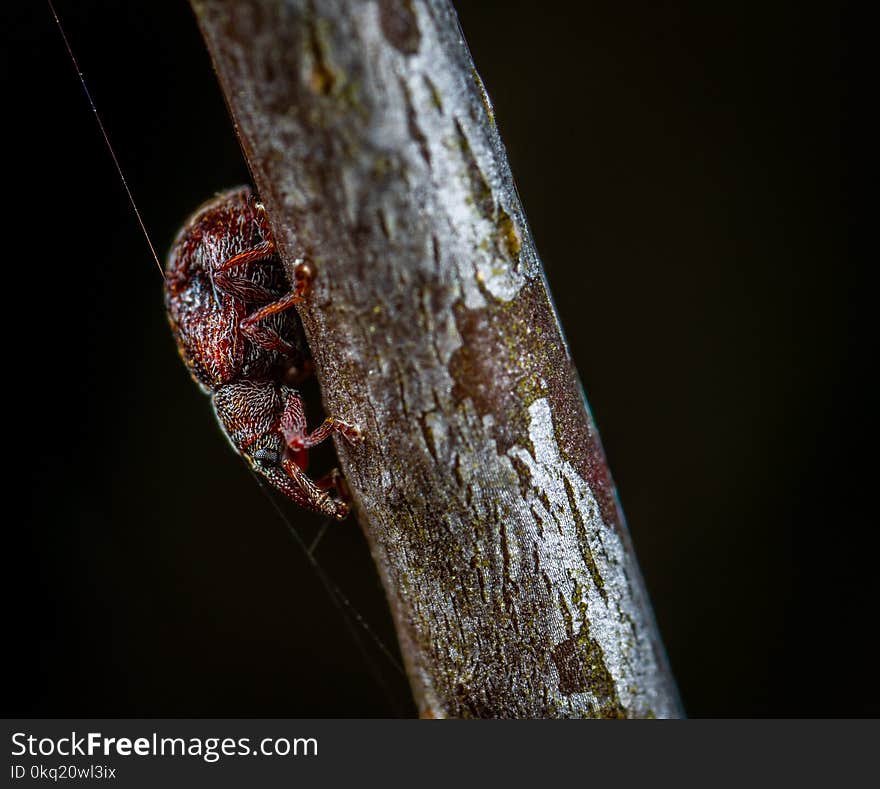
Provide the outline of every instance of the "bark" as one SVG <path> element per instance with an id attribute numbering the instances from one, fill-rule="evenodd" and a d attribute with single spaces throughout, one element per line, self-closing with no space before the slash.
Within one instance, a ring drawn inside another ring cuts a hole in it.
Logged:
<path id="1" fill-rule="evenodd" d="M 497 131 L 490 102 L 473 64 L 452 8 L 446 0 L 191 0 L 288 272 L 301 255 L 310 258 L 318 272 L 313 293 L 301 311 L 327 412 L 360 425 L 367 440 L 356 448 L 337 442 L 340 461 L 388 597 L 412 687 L 422 715 L 430 717 L 678 716 L 681 711 L 605 459 L 564 340 Z"/>

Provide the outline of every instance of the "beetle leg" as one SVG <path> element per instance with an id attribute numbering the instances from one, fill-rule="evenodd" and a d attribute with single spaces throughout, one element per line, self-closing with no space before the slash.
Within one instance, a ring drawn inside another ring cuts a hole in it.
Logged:
<path id="1" fill-rule="evenodd" d="M 277 351 L 287 356 L 296 356 L 296 349 L 283 339 L 275 328 L 261 322 L 261 320 L 289 306 L 299 300 L 298 296 L 292 299 L 295 294 L 291 294 L 275 301 L 277 294 L 245 277 L 230 275 L 227 271 L 219 270 L 214 277 L 214 284 L 223 292 L 248 303 L 271 302 L 243 319 L 239 325 L 243 334 L 256 345 L 268 351 Z"/>
<path id="2" fill-rule="evenodd" d="M 309 264 L 301 260 L 294 269 L 295 282 L 293 290 L 289 293 L 265 305 L 249 315 L 241 323 L 241 328 L 244 330 L 259 321 L 290 308 L 304 299 L 310 290 L 313 273 Z M 225 269 L 227 264 L 220 268 Z"/>
<path id="3" fill-rule="evenodd" d="M 232 275 L 229 270 L 248 263 L 264 260 L 272 256 L 275 251 L 274 241 L 266 241 L 229 258 L 219 265 L 212 266 L 209 270 L 210 279 L 215 301 L 219 308 L 219 300 L 217 296 L 217 289 L 246 302 L 264 302 L 272 300 L 276 295 L 246 277 Z"/>
<path id="4" fill-rule="evenodd" d="M 212 279 L 215 286 L 224 293 L 247 303 L 263 303 L 270 302 L 278 297 L 278 293 L 254 282 L 252 278 L 233 274 L 225 270 L 218 270 L 213 275 Z"/>
<path id="5" fill-rule="evenodd" d="M 352 501 L 350 491 L 341 472 L 338 468 L 333 468 L 330 472 L 323 477 L 315 481 L 316 486 L 323 490 L 335 489 L 341 501 L 348 502 Z"/>
<path id="6" fill-rule="evenodd" d="M 245 332 L 255 324 L 264 319 L 289 308 L 303 299 L 302 295 L 296 291 L 292 291 L 284 296 L 260 308 L 243 319 L 240 324 L 241 328 Z"/>
<path id="7" fill-rule="evenodd" d="M 265 317 L 288 308 L 306 296 L 310 288 L 313 275 L 312 267 L 304 260 L 299 259 L 294 269 L 294 285 L 293 292 L 260 309 L 271 310 L 260 316 Z M 214 278 L 222 275 L 230 269 L 243 264 L 261 261 L 274 255 L 277 251 L 273 240 L 268 240 L 233 256 L 214 268 L 210 275 Z M 237 282 L 238 278 L 231 278 L 227 277 L 226 281 L 230 283 Z M 245 297 L 245 300 L 258 300 Z"/>
<path id="8" fill-rule="evenodd" d="M 294 390 L 290 390 L 287 396 L 285 407 L 280 420 L 280 428 L 288 446 L 296 455 L 324 441 L 333 433 L 338 433 L 350 443 L 354 444 L 362 441 L 362 436 L 358 428 L 334 417 L 329 417 L 315 430 L 310 433 L 307 432 L 307 425 L 302 402 L 299 393 Z"/>
<path id="9" fill-rule="evenodd" d="M 246 250 L 231 257 L 215 268 L 214 274 L 225 271 L 236 266 L 265 259 L 275 254 L 276 249 L 273 241 L 264 241 L 251 248 Z"/>
<path id="10" fill-rule="evenodd" d="M 295 304 L 301 297 L 294 292 L 284 297 L 268 304 L 242 319 L 239 325 L 241 332 L 256 345 L 268 351 L 278 351 L 287 356 L 294 357 L 297 351 L 279 335 L 276 329 L 262 321 L 266 318 Z"/>
<path id="11" fill-rule="evenodd" d="M 350 509 L 350 505 L 346 502 L 332 498 L 327 491 L 319 486 L 305 474 L 303 470 L 290 458 L 282 458 L 281 467 L 273 467 L 259 470 L 275 488 L 283 493 L 297 504 L 307 509 L 342 520 L 346 517 Z"/>
<path id="12" fill-rule="evenodd" d="M 238 266 L 267 259 L 275 253 L 274 241 L 266 241 L 229 258 L 219 265 L 212 267 L 210 274 L 212 283 L 221 290 L 230 295 L 250 303 L 269 302 L 277 298 L 277 292 L 273 292 L 254 282 L 252 278 L 232 274 L 229 270 Z"/>
<path id="13" fill-rule="evenodd" d="M 264 204 L 252 194 L 251 199 L 253 202 L 254 211 L 258 227 L 259 227 L 265 238 L 272 239 L 272 234 Z"/>
<path id="14" fill-rule="evenodd" d="M 276 254 L 276 248 L 263 205 L 251 195 L 258 225 L 266 240 L 227 259 L 210 271 L 212 283 L 225 292 L 248 303 L 269 302 L 243 319 L 240 324 L 241 331 L 254 343 L 265 350 L 278 351 L 286 355 L 294 355 L 294 349 L 279 336 L 273 328 L 257 325 L 266 318 L 288 309 L 303 299 L 310 289 L 313 272 L 309 264 L 302 260 L 298 261 L 294 271 L 294 287 L 292 292 L 280 297 L 245 277 L 232 275 L 228 272 L 235 267 L 264 260 Z"/>
<path id="15" fill-rule="evenodd" d="M 278 490 L 298 504 L 311 510 L 342 520 L 350 509 L 346 502 L 334 499 L 327 493 L 334 473 L 317 483 L 310 479 L 294 457 L 298 454 L 306 455 L 305 449 L 296 454 L 284 449 L 278 427 L 278 414 L 282 406 L 294 399 L 302 406 L 297 393 L 270 380 L 258 382 L 242 382 L 224 385 L 215 390 L 212 399 L 216 415 L 230 441 L 239 453 L 248 458 L 255 471 L 264 477 Z M 267 462 L 270 452 L 273 457 Z"/>
<path id="16" fill-rule="evenodd" d="M 256 345 L 266 350 L 279 352 L 288 356 L 295 356 L 295 349 L 280 337 L 276 329 L 261 322 L 267 318 L 289 308 L 298 302 L 303 298 L 303 287 L 278 298 L 277 294 L 245 277 L 233 275 L 227 270 L 235 265 L 252 261 L 254 257 L 246 257 L 259 252 L 259 248 L 254 248 L 230 259 L 213 271 L 213 282 L 220 290 L 247 303 L 270 302 L 244 318 L 239 325 L 242 333 Z"/>
<path id="17" fill-rule="evenodd" d="M 251 325 L 245 326 L 243 321 L 241 327 L 244 335 L 252 342 L 259 347 L 268 351 L 277 351 L 288 357 L 295 357 L 297 353 L 296 349 L 282 338 L 274 328 L 265 324 L 256 323 Z"/>
<path id="18" fill-rule="evenodd" d="M 290 308 L 304 299 L 310 289 L 312 274 L 311 268 L 305 262 L 300 262 L 295 268 L 295 285 L 293 291 L 261 307 L 243 319 L 239 324 L 242 332 L 256 344 L 267 350 L 276 350 L 289 355 L 293 355 L 293 349 L 281 339 L 275 330 L 261 323 L 265 319 Z"/>
<path id="19" fill-rule="evenodd" d="M 293 435 L 289 438 L 285 433 L 289 446 L 294 450 L 300 448 L 307 449 L 322 442 L 332 434 L 337 433 L 347 440 L 351 444 L 360 443 L 363 439 L 360 430 L 355 426 L 333 417 L 328 417 L 319 427 L 310 434 Z"/>
<path id="20" fill-rule="evenodd" d="M 309 478 L 292 458 L 284 457 L 281 462 L 284 470 L 289 478 L 300 491 L 302 498 L 294 499 L 301 505 L 324 514 L 331 515 L 339 520 L 343 520 L 348 514 L 350 510 L 349 502 L 332 498 L 326 490 Z"/>
<path id="21" fill-rule="evenodd" d="M 280 336 L 278 330 L 260 321 L 290 306 L 301 299 L 295 292 L 278 299 L 277 294 L 245 277 L 232 275 L 221 268 L 214 274 L 213 283 L 223 292 L 248 303 L 271 302 L 255 312 L 247 316 L 240 322 L 239 326 L 243 334 L 256 345 L 266 350 L 280 352 L 287 356 L 295 356 L 296 350 Z"/>

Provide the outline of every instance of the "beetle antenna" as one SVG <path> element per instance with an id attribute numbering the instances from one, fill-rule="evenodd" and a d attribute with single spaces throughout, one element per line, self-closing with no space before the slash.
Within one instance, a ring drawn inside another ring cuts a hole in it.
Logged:
<path id="1" fill-rule="evenodd" d="M 50 9 L 76 71 L 108 150 L 111 156 L 131 205 L 160 273 L 164 280 L 165 274 L 144 222 L 138 209 L 122 169 L 90 92 L 66 34 L 63 28 L 59 17 L 51 0 L 47 0 Z"/>

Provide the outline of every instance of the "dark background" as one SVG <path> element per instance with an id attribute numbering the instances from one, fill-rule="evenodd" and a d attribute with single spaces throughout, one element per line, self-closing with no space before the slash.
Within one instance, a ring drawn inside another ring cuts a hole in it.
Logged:
<path id="1" fill-rule="evenodd" d="M 880 714 L 876 682 L 874 522 L 868 511 L 871 414 L 866 371 L 875 355 L 859 300 L 866 287 L 849 246 L 849 149 L 845 111 L 846 49 L 841 6 L 780 3 L 459 2 L 462 25 L 488 90 L 572 350 L 599 425 L 685 705 L 691 716 L 851 716 Z M 323 586 L 241 462 L 228 447 L 178 358 L 163 315 L 161 283 L 48 10 L 37 2 L 4 10 L 4 151 L 7 169 L 5 227 L 7 458 L 14 467 L 6 497 L 4 576 L 10 585 L 3 651 L 13 660 L 1 712 L 14 716 L 375 716 L 412 714 L 407 686 L 367 636 L 364 656 Z M 184 2 L 57 2 L 58 8 L 160 256 L 189 211 L 214 192 L 249 179 L 192 16 Z M 353 522 L 332 528 L 316 555 L 386 643 L 394 639 L 363 539 Z M 308 540 L 320 522 L 285 504 L 285 513 Z"/>

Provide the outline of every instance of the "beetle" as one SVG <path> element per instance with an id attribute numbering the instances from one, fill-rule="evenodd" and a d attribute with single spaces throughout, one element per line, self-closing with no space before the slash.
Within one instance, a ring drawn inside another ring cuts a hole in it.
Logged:
<path id="1" fill-rule="evenodd" d="M 233 448 L 270 484 L 302 507 L 341 520 L 349 513 L 348 491 L 337 468 L 316 481 L 306 475 L 309 449 L 335 433 L 353 444 L 363 440 L 358 427 L 330 416 L 315 430 L 309 433 L 301 393 L 294 387 L 309 373 L 310 362 L 301 321 L 293 307 L 307 296 L 314 274 L 309 262 L 298 260 L 292 289 L 281 264 L 263 206 L 246 186 L 224 191 L 198 208 L 179 231 L 168 256 L 165 269 L 165 307 L 181 358 L 195 382 L 210 397 L 217 420 Z"/>

